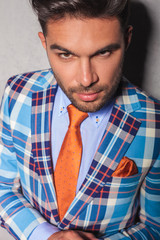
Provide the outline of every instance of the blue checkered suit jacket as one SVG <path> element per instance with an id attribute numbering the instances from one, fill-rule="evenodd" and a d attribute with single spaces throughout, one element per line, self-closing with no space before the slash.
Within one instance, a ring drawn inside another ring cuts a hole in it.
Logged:
<path id="1" fill-rule="evenodd" d="M 26 240 L 37 225 L 47 221 L 63 230 L 70 229 L 78 229 L 86 231 L 94 232 L 98 238 L 111 240 L 124 239 L 148 239 L 146 240 L 160 239 L 160 160 L 159 156 L 160 144 L 160 103 L 136 88 L 125 79 L 122 82 L 122 91 L 119 92 L 108 123 L 87 175 L 80 189 L 65 216 L 63 220 L 59 222 L 55 192 L 53 180 L 53 171 L 51 157 L 51 145 L 50 141 L 52 110 L 57 87 L 52 70 L 45 70 L 14 76 L 8 81 L 3 98 L 1 109 L 0 122 L 1 131 L 0 150 L 0 206 L 1 226 L 6 228 L 13 236 L 16 239 Z M 128 177 L 112 177 L 112 175 L 123 156 L 126 156 L 134 160 L 138 168 L 138 174 Z"/>

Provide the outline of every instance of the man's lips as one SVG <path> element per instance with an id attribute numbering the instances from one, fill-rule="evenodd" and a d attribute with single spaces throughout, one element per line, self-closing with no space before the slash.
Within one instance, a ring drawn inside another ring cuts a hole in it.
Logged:
<path id="1" fill-rule="evenodd" d="M 100 92 L 97 92 L 93 93 L 77 93 L 77 95 L 81 100 L 86 102 L 95 101 L 97 99 Z"/>

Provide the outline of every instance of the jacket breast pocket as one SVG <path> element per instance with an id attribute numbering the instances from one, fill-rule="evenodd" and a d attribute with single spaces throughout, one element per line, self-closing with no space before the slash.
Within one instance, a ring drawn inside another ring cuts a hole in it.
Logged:
<path id="1" fill-rule="evenodd" d="M 127 200 L 128 198 L 129 202 L 131 199 L 135 194 L 138 191 L 140 183 L 141 183 L 141 174 L 137 174 L 129 177 L 114 177 L 110 178 L 104 186 L 103 190 L 101 190 L 105 192 L 105 191 L 109 192 L 109 197 L 112 199 L 123 199 Z"/>
<path id="2" fill-rule="evenodd" d="M 106 234 L 111 234 L 110 233 L 126 227 L 130 225 L 136 215 L 139 204 L 138 189 L 141 183 L 141 174 L 137 174 L 130 177 L 113 177 L 108 179 L 108 180 L 101 189 L 92 200 L 80 215 L 79 220 L 89 219 L 85 223 L 85 227 L 89 229 L 92 224 L 98 230 L 101 226 L 101 230 L 105 230 Z"/>
<path id="3" fill-rule="evenodd" d="M 112 224 L 115 220 L 118 222 L 122 222 L 120 223 L 125 227 L 129 219 L 134 219 L 133 215 L 136 215 L 139 204 L 139 199 L 138 195 L 139 191 L 139 188 L 141 184 L 142 175 L 141 174 L 137 174 L 129 177 L 114 177 L 110 178 L 101 190 L 101 194 L 103 201 L 102 201 L 104 205 L 106 204 L 105 210 L 105 214 L 104 218 L 109 218 L 113 220 L 113 222 L 111 220 Z M 108 226 L 110 230 L 117 229 L 112 226 Z"/>
<path id="4" fill-rule="evenodd" d="M 139 207 L 139 199 L 138 195 L 139 191 L 139 187 L 141 184 L 141 174 L 137 174 L 130 177 L 113 177 L 108 179 L 108 180 L 92 203 L 94 207 L 94 211 L 96 211 L 96 205 L 97 207 L 97 224 L 100 224 L 102 227 L 102 229 L 107 229 L 107 232 L 117 231 L 120 228 L 125 228 L 128 224 L 130 225 L 137 213 L 138 205 Z"/>

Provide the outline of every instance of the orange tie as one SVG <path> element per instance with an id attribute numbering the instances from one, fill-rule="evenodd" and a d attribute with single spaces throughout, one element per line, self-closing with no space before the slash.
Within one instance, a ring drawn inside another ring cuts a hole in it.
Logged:
<path id="1" fill-rule="evenodd" d="M 88 117 L 88 114 L 80 111 L 72 105 L 67 106 L 69 117 L 70 123 L 68 129 L 61 147 L 61 149 L 58 157 L 54 175 L 55 186 L 57 197 L 58 206 L 60 221 L 63 218 L 70 205 L 74 198 L 76 194 L 77 181 L 78 177 L 81 159 L 82 153 L 82 145 L 80 129 L 80 125 L 83 120 Z"/>

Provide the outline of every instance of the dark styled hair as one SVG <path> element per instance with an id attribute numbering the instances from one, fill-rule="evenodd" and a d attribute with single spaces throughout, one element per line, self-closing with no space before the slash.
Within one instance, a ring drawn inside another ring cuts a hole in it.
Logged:
<path id="1" fill-rule="evenodd" d="M 120 22 L 123 31 L 124 30 L 125 30 L 127 26 L 128 22 L 129 8 L 129 0 L 29 0 L 34 10 L 38 16 L 38 18 L 44 34 L 45 36 L 47 33 L 47 27 L 46 27 L 49 20 L 53 19 L 54 20 L 58 20 L 63 18 L 67 15 L 75 17 L 95 18 L 97 17 L 101 18 L 116 17 Z"/>

